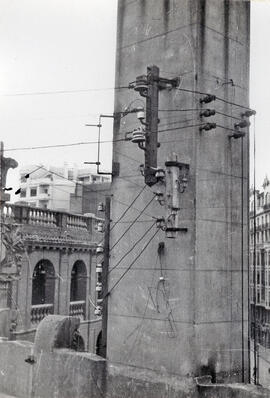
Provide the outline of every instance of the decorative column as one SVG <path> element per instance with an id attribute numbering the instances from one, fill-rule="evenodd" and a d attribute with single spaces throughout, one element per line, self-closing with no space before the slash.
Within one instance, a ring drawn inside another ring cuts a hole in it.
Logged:
<path id="1" fill-rule="evenodd" d="M 0 337 L 10 337 L 10 332 L 16 328 L 16 317 L 11 309 L 12 309 L 12 284 L 19 278 L 21 264 L 22 254 L 24 251 L 24 247 L 20 230 L 18 224 L 13 223 L 11 218 L 5 216 L 4 211 L 5 203 L 10 200 L 10 195 L 4 192 L 6 185 L 6 179 L 8 168 L 15 168 L 19 165 L 13 158 L 6 158 L 3 156 L 4 146 L 2 142 L 0 142 L 0 239 L 0 319 Z"/>

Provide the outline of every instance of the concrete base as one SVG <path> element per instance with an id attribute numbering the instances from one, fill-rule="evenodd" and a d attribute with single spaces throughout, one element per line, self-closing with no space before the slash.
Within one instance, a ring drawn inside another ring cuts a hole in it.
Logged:
<path id="1" fill-rule="evenodd" d="M 204 383 L 197 384 L 195 379 L 190 377 L 183 377 L 161 374 L 155 372 L 117 364 L 113 364 L 94 354 L 77 352 L 66 349 L 55 349 L 50 352 L 43 352 L 37 353 L 33 344 L 25 341 L 0 341 L 0 356 L 1 360 L 0 383 L 0 398 L 1 393 L 22 398 L 50 398 L 54 397 L 61 398 L 182 398 L 265 398 L 270 396 L 270 390 L 243 384 L 209 384 L 209 380 Z"/>

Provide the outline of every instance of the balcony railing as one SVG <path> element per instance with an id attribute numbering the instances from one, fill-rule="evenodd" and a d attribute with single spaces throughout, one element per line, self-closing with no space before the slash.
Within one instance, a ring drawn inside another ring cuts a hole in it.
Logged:
<path id="1" fill-rule="evenodd" d="M 31 310 L 31 323 L 33 324 L 37 324 L 48 315 L 53 314 L 54 312 L 54 308 L 53 304 L 41 304 L 39 305 L 32 305 Z"/>
<path id="2" fill-rule="evenodd" d="M 92 232 L 94 222 L 97 222 L 95 217 L 71 214 L 71 213 L 49 210 L 50 209 L 35 208 L 27 206 L 16 205 L 8 203 L 4 205 L 2 213 L 4 219 L 8 219 L 13 221 L 19 224 L 27 224 L 41 226 L 56 227 L 80 231 L 85 231 Z"/>
<path id="3" fill-rule="evenodd" d="M 74 316 L 80 318 L 81 320 L 85 319 L 85 301 L 73 301 L 71 302 L 70 303 L 69 314 L 70 316 Z"/>

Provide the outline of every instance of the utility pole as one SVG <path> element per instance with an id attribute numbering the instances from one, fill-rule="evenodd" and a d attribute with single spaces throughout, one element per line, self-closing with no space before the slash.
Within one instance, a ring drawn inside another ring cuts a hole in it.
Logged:
<path id="1" fill-rule="evenodd" d="M 134 131 L 132 141 L 138 144 L 140 148 L 144 150 L 145 154 L 145 160 L 144 171 L 145 183 L 149 186 L 156 184 L 157 180 L 156 176 L 157 166 L 157 150 L 159 146 L 158 139 L 158 129 L 159 119 L 158 115 L 159 99 L 159 91 L 166 89 L 176 88 L 179 83 L 179 78 L 168 79 L 159 76 L 159 68 L 155 65 L 147 66 L 147 75 L 143 75 L 137 76 L 134 84 L 130 82 L 130 88 L 134 88 L 135 91 L 138 91 L 141 96 L 146 98 L 145 121 L 143 116 L 137 116 L 145 127 L 143 134 L 140 130 Z M 140 115 L 141 111 L 137 114 Z"/>
<path id="2" fill-rule="evenodd" d="M 110 253 L 110 216 L 111 200 L 110 196 L 106 196 L 105 203 L 105 220 L 104 243 L 104 254 L 102 272 L 102 281 L 103 291 L 102 298 L 103 296 L 102 307 L 102 329 L 101 350 L 100 355 L 106 359 L 107 353 L 107 335 L 108 313 L 108 276 Z"/>
<path id="3" fill-rule="evenodd" d="M 159 68 L 154 65 L 147 67 L 147 77 L 148 91 L 146 99 L 146 127 L 145 160 L 145 168 L 144 172 L 145 178 L 145 183 L 150 186 L 156 184 L 155 170 L 157 167 L 157 158 L 158 136 L 158 115 L 159 93 Z"/>

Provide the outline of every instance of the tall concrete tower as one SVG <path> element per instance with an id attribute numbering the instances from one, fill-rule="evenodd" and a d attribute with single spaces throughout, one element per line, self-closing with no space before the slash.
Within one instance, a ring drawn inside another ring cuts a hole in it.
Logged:
<path id="1" fill-rule="evenodd" d="M 118 13 L 116 80 L 115 113 L 145 105 L 145 99 L 134 90 L 124 88 L 138 76 L 146 74 L 147 66 L 157 65 L 163 78 L 178 78 L 178 87 L 159 91 L 159 123 L 157 164 L 164 169 L 167 159 L 177 156 L 177 161 L 189 164 L 187 187 L 180 195 L 180 208 L 177 225 L 181 230 L 170 240 L 162 229 L 157 229 L 155 218 L 166 217 L 166 210 L 161 201 L 152 200 L 157 185 L 148 186 L 140 193 L 145 183 L 139 167 L 144 163 L 144 151 L 130 141 L 122 140 L 126 133 L 141 125 L 134 113 L 115 120 L 114 131 L 113 160 L 120 172 L 113 179 L 112 221 L 117 223 L 111 231 L 111 242 L 108 308 L 108 360 L 125 366 L 181 376 L 211 374 L 214 380 L 221 378 L 240 381 L 247 377 L 248 363 L 248 246 L 247 222 L 248 206 L 249 147 L 248 130 L 243 138 L 230 137 L 248 106 L 249 82 L 249 1 L 219 0 L 119 0 Z M 199 115 L 208 107 L 217 112 L 208 119 Z M 216 99 L 209 103 L 201 101 L 206 93 L 215 95 Z M 200 128 L 207 122 L 216 123 L 216 128 L 205 130 Z"/>

